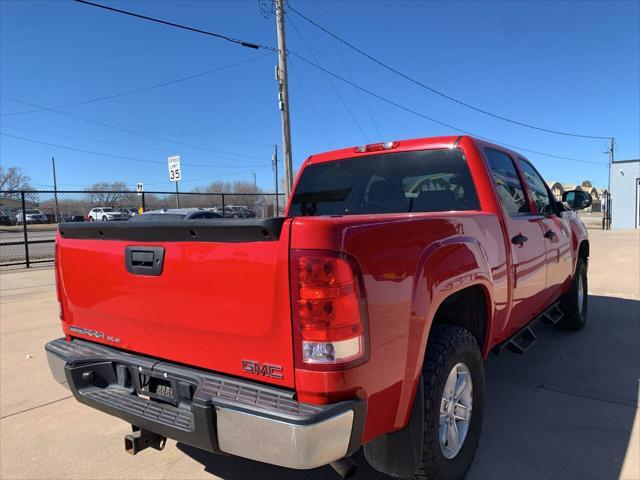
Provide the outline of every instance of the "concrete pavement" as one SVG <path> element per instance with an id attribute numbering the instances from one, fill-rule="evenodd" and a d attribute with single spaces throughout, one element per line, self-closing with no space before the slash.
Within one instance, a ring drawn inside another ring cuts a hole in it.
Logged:
<path id="1" fill-rule="evenodd" d="M 638 412 L 638 382 L 640 371 L 640 231 L 591 231 L 590 289 L 589 322 L 584 330 L 573 334 L 542 325 L 536 329 L 540 342 L 523 357 L 509 353 L 490 357 L 486 365 L 488 381 L 488 408 L 483 435 L 469 479 L 615 479 L 640 479 L 640 426 Z M 278 478 L 316 480 L 336 478 L 329 467 L 306 472 L 292 471 L 237 458 L 213 455 L 170 441 L 163 453 L 148 449 L 135 457 L 123 453 L 123 437 L 129 430 L 125 423 L 77 403 L 50 377 L 43 349 L 44 342 L 60 336 L 52 268 L 0 272 L 0 478 L 72 478 L 76 479 L 197 478 L 233 480 Z M 385 478 L 366 466 L 361 455 L 356 456 L 362 467 L 357 479 L 378 480 Z"/>

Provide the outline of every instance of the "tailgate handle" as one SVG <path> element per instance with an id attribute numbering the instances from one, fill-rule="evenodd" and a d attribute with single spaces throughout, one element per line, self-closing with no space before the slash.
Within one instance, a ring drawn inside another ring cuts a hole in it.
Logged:
<path id="1" fill-rule="evenodd" d="M 162 273 L 164 257 L 164 247 L 131 246 L 125 247 L 125 265 L 128 272 L 137 275 L 158 276 Z"/>

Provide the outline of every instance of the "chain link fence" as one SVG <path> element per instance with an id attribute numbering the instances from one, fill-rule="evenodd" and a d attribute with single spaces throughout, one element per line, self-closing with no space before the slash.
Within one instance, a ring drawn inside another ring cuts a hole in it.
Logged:
<path id="1" fill-rule="evenodd" d="M 21 266 L 29 267 L 37 264 L 53 262 L 55 235 L 59 222 L 112 221 L 127 221 L 141 211 L 181 209 L 203 209 L 215 211 L 225 218 L 267 218 L 282 215 L 284 208 L 284 195 L 268 193 L 241 193 L 143 192 L 139 193 L 128 191 L 44 191 L 24 191 L 0 192 L 0 267 Z M 100 213 L 91 211 L 101 209 Z"/>

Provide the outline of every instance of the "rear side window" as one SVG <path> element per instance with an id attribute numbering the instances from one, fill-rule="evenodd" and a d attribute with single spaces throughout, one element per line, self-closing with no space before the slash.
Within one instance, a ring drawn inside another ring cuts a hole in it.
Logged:
<path id="1" fill-rule="evenodd" d="M 308 166 L 302 173 L 291 202 L 290 216 L 338 215 L 423 212 L 462 210 L 478 210 L 479 206 L 476 191 L 465 158 L 459 149 L 442 149 L 408 152 L 390 153 L 328 162 Z"/>
<path id="2" fill-rule="evenodd" d="M 485 152 L 499 196 L 509 215 L 514 216 L 526 214 L 530 214 L 530 209 L 525 197 L 524 190 L 511 157 L 504 153 L 493 149 L 485 149 Z"/>
<path id="3" fill-rule="evenodd" d="M 548 214 L 552 213 L 551 201 L 544 181 L 531 164 L 527 161 L 519 157 L 518 160 L 519 165 L 522 171 L 526 182 L 533 196 L 533 199 L 536 205 L 538 213 L 543 214 Z"/>

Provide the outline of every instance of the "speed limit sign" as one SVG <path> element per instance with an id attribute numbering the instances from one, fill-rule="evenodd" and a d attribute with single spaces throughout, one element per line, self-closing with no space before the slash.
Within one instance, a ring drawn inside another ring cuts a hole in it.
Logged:
<path id="1" fill-rule="evenodd" d="M 180 159 L 180 155 L 168 157 L 168 164 L 169 178 L 171 182 L 177 182 L 181 180 Z"/>

